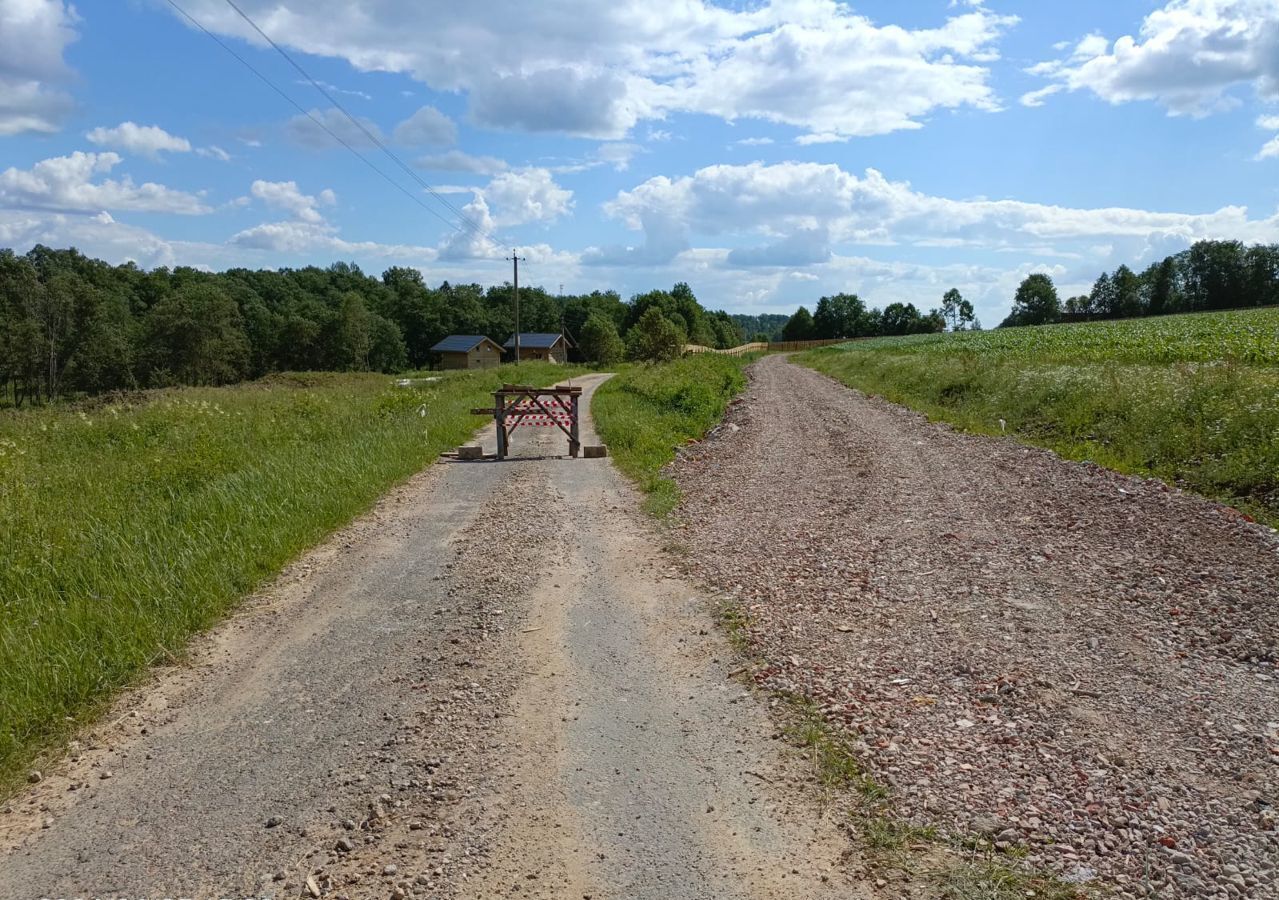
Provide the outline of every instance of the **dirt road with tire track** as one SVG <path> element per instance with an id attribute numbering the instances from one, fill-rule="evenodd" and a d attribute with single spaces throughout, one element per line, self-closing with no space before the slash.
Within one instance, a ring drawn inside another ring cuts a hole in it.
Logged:
<path id="1" fill-rule="evenodd" d="M 607 461 L 544 458 L 564 450 L 560 434 L 545 428 L 516 440 L 516 458 L 502 464 L 441 462 L 380 501 L 376 509 L 288 569 L 276 584 L 192 648 L 187 662 L 163 671 L 127 697 L 35 785 L 0 808 L 0 898 L 91 896 L 761 898 L 864 896 L 847 872 L 847 837 L 794 789 L 807 774 L 781 747 L 765 708 L 726 675 L 735 664 L 702 592 L 673 571 L 631 490 Z M 587 396 L 602 379 L 586 378 Z"/>

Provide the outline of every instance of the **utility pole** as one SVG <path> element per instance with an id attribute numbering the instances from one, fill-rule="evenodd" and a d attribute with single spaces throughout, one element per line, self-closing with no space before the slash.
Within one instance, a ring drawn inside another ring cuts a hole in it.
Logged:
<path id="1" fill-rule="evenodd" d="M 519 279 L 519 261 L 527 261 L 527 258 L 520 258 L 513 249 L 513 256 L 505 259 L 513 262 L 514 272 L 513 284 L 514 290 L 515 333 L 514 340 L 515 363 L 519 365 L 521 352 L 520 337 Z"/>

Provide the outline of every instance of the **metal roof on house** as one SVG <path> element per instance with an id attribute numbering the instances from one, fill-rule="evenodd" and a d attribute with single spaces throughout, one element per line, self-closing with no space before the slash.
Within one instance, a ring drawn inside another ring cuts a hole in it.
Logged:
<path id="1" fill-rule="evenodd" d="M 557 333 L 520 333 L 520 344 L 522 348 L 539 349 L 549 349 L 562 339 L 564 335 Z M 515 339 L 513 334 L 503 346 L 508 349 L 515 347 Z"/>
<path id="2" fill-rule="evenodd" d="M 445 338 L 430 348 L 430 352 L 469 352 L 481 343 L 489 339 L 483 335 L 452 335 Z"/>

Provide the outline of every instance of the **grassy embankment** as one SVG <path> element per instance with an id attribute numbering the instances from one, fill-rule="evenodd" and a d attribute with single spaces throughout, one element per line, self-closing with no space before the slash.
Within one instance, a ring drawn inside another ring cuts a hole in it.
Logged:
<path id="1" fill-rule="evenodd" d="M 58 407 L 0 414 L 0 783 L 1 792 L 34 758 L 94 714 L 111 695 L 151 663 L 178 653 L 190 635 L 205 628 L 299 553 L 370 506 L 389 487 L 429 464 L 441 451 L 464 441 L 484 421 L 468 409 L 491 402 L 490 391 L 513 374 L 507 369 L 445 374 L 438 383 L 398 389 L 385 376 L 324 374 L 284 376 L 230 388 L 174 390 L 130 402 L 76 408 Z M 525 363 L 518 370 L 520 382 L 550 383 L 564 376 L 564 367 Z"/>
<path id="2" fill-rule="evenodd" d="M 754 358 L 705 353 L 660 365 L 627 365 L 597 390 L 591 407 L 597 429 L 619 469 L 635 481 L 646 494 L 645 508 L 656 516 L 665 516 L 679 503 L 679 493 L 675 482 L 661 474 L 662 468 L 674 458 L 677 448 L 692 439 L 700 438 L 721 419 L 728 402 L 745 387 L 744 366 Z"/>
<path id="3" fill-rule="evenodd" d="M 1237 507 L 1272 525 L 1279 525 L 1279 307 L 1255 310 L 955 334 L 867 340 L 803 354 L 796 359 L 849 385 L 975 432 L 1012 435 L 1074 459 L 1088 459 L 1128 473 L 1152 475 Z"/>

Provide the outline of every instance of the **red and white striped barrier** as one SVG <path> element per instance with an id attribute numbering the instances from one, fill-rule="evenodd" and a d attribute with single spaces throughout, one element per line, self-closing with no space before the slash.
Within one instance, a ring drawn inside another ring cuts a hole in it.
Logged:
<path id="1" fill-rule="evenodd" d="M 572 425 L 571 404 L 566 400 L 546 398 L 540 404 L 526 400 L 520 401 L 505 410 L 506 420 L 510 425 L 559 426 L 568 427 Z"/>
<path id="2" fill-rule="evenodd" d="M 542 414 L 528 414 L 528 415 L 513 417 L 508 419 L 509 426 L 520 425 L 548 426 L 553 425 L 571 426 L 572 422 L 570 417 L 553 417 Z"/>
<path id="3" fill-rule="evenodd" d="M 567 402 L 555 400 L 544 400 L 540 405 L 530 401 L 521 401 L 506 408 L 508 414 L 526 412 L 539 412 L 548 411 L 552 413 L 562 411 L 566 414 L 571 413 L 571 405 Z"/>

